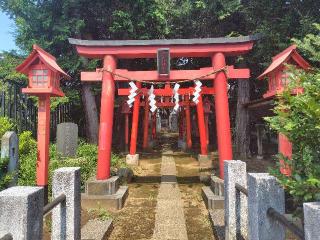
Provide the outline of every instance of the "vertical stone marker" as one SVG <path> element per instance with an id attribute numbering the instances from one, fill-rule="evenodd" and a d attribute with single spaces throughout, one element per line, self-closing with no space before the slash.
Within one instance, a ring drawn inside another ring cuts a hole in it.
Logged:
<path id="1" fill-rule="evenodd" d="M 1 140 L 1 158 L 9 158 L 8 169 L 8 173 L 12 173 L 18 170 L 19 162 L 18 149 L 19 151 L 19 142 L 18 137 L 16 133 L 12 131 L 7 131 L 3 136 Z M 15 174 L 15 176 L 9 186 L 13 186 L 16 185 L 17 181 L 17 174 Z"/>
<path id="2" fill-rule="evenodd" d="M 76 155 L 78 144 L 78 128 L 77 124 L 69 122 L 64 122 L 66 123 L 61 123 L 57 125 L 57 152 L 61 154 L 62 156 L 67 157 L 72 157 Z"/>

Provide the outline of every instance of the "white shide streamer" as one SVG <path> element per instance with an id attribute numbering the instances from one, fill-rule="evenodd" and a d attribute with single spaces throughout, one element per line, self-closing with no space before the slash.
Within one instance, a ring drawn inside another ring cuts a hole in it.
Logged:
<path id="1" fill-rule="evenodd" d="M 136 92 L 138 89 L 134 82 L 129 82 L 129 84 L 131 88 L 129 92 L 130 92 L 129 96 L 128 97 L 127 103 L 129 106 L 131 108 L 134 101 L 135 101 L 135 97 L 137 96 L 137 92 Z"/>
<path id="2" fill-rule="evenodd" d="M 154 92 L 154 86 L 152 85 L 149 91 L 149 99 L 148 97 L 150 108 L 151 106 L 150 110 L 153 114 L 157 108 L 156 103 L 155 96 L 153 92 Z"/>
<path id="3" fill-rule="evenodd" d="M 180 87 L 180 86 L 177 82 L 174 86 L 173 91 L 174 95 L 173 99 L 174 98 L 175 105 L 174 108 L 174 112 L 178 112 L 180 106 L 179 103 L 179 95 L 178 91 Z"/>
<path id="4" fill-rule="evenodd" d="M 202 81 L 196 80 L 194 81 L 196 86 L 195 86 L 194 90 L 196 91 L 193 92 L 193 96 L 194 96 L 192 100 L 195 104 L 198 104 L 199 103 L 199 99 L 198 99 L 200 95 L 202 83 L 200 82 Z"/>

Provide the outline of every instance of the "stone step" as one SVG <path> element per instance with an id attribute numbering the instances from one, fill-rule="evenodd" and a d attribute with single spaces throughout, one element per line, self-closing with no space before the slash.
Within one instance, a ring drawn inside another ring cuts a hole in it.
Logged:
<path id="1" fill-rule="evenodd" d="M 116 194 L 116 193 L 119 189 L 120 183 L 120 179 L 118 176 L 114 176 L 106 180 L 97 180 L 95 179 L 87 181 L 85 186 L 85 190 L 86 194 L 91 195 L 109 195 Z"/>
<path id="2" fill-rule="evenodd" d="M 224 180 L 214 175 L 211 175 L 210 182 L 210 187 L 213 193 L 216 195 L 220 196 L 224 196 Z"/>
<path id="3" fill-rule="evenodd" d="M 118 190 L 115 194 L 109 195 L 90 195 L 86 193 L 81 194 L 81 207 L 85 209 L 96 208 L 99 206 L 108 209 L 118 210 L 123 208 L 125 201 L 128 195 L 128 186 L 120 186 Z"/>
<path id="4" fill-rule="evenodd" d="M 225 229 L 224 214 L 224 210 L 222 209 L 218 209 L 214 210 L 209 210 L 209 218 L 212 225 L 213 231 L 213 233 L 215 237 L 215 239 L 220 240 L 225 240 Z"/>
<path id="5" fill-rule="evenodd" d="M 211 190 L 211 188 L 207 186 L 203 186 L 205 187 L 202 187 L 202 196 L 206 205 L 206 206 L 209 210 L 214 209 L 224 209 L 224 197 L 222 196 L 215 195 Z"/>
<path id="6" fill-rule="evenodd" d="M 82 227 L 81 232 L 81 240 L 103 240 L 107 239 L 110 235 L 113 228 L 113 223 L 112 219 L 103 221 L 104 220 L 94 219 L 92 220 L 90 220 Z"/>

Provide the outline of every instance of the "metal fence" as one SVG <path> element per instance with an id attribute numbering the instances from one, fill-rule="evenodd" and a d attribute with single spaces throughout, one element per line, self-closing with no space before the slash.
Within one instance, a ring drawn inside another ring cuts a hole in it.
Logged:
<path id="1" fill-rule="evenodd" d="M 37 127 L 37 107 L 35 101 L 25 94 L 21 93 L 21 89 L 26 86 L 14 81 L 6 81 L 5 86 L 5 90 L 0 90 L 0 117 L 7 117 L 15 121 L 16 130 L 19 134 L 20 133 L 27 130 L 32 131 L 34 135 L 36 135 Z M 55 131 L 57 124 L 71 120 L 71 115 L 72 103 L 65 103 L 63 104 L 59 104 L 56 109 L 51 112 L 51 120 L 50 124 L 51 130 L 51 136 L 55 138 Z"/>

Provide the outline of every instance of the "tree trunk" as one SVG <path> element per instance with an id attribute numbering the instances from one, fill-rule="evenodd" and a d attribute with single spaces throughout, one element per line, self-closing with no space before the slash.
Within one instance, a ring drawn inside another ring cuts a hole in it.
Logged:
<path id="1" fill-rule="evenodd" d="M 237 108 L 236 114 L 235 135 L 235 155 L 240 158 L 247 158 L 251 156 L 249 147 L 250 145 L 249 118 L 249 114 L 248 109 L 242 105 L 250 101 L 250 88 L 249 79 L 245 80 L 246 79 L 239 79 L 238 81 L 238 85 Z M 241 63 L 240 67 L 245 67 L 246 65 Z"/>
<path id="2" fill-rule="evenodd" d="M 97 108 L 95 100 L 95 97 L 92 92 L 89 84 L 83 84 L 82 82 L 82 100 L 84 108 L 85 117 L 86 123 L 86 136 L 89 143 L 92 143 L 97 144 L 98 142 L 98 133 L 99 125 Z"/>

